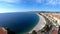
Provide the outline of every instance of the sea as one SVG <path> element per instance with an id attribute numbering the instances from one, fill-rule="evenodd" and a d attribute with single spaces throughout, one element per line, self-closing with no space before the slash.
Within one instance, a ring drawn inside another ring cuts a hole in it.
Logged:
<path id="1" fill-rule="evenodd" d="M 22 32 L 22 34 L 28 32 L 34 28 L 37 24 L 39 20 L 39 15 L 38 17 L 37 13 L 29 12 L 11 12 L 9 13 L 0 13 L 0 27 L 9 28 L 9 29 L 17 34 L 21 34 Z"/>

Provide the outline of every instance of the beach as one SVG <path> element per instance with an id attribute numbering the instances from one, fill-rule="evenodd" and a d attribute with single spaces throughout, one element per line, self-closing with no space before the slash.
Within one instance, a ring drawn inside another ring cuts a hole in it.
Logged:
<path id="1" fill-rule="evenodd" d="M 40 30 L 45 26 L 46 22 L 44 17 L 38 14 L 37 14 L 39 17 L 39 21 L 37 25 L 28 33 L 30 33 L 34 30 L 39 31 Z"/>

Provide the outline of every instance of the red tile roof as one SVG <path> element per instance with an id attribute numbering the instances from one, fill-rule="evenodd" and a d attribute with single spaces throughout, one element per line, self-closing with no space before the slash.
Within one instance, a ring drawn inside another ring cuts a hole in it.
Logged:
<path id="1" fill-rule="evenodd" d="M 7 34 L 7 30 L 6 32 L 3 28 L 0 28 L 0 34 Z"/>

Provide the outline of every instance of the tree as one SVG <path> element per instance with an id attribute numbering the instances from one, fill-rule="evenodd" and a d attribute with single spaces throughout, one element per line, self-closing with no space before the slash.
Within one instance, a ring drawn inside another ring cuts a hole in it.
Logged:
<path id="1" fill-rule="evenodd" d="M 34 30 L 33 29 L 32 34 L 36 34 L 38 33 Z"/>

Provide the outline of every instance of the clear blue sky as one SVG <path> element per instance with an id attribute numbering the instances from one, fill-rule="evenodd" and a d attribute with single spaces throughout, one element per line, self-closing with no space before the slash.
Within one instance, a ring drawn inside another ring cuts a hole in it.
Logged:
<path id="1" fill-rule="evenodd" d="M 60 0 L 0 0 L 0 12 L 14 12 L 21 11 L 19 12 L 24 11 L 60 11 Z"/>

